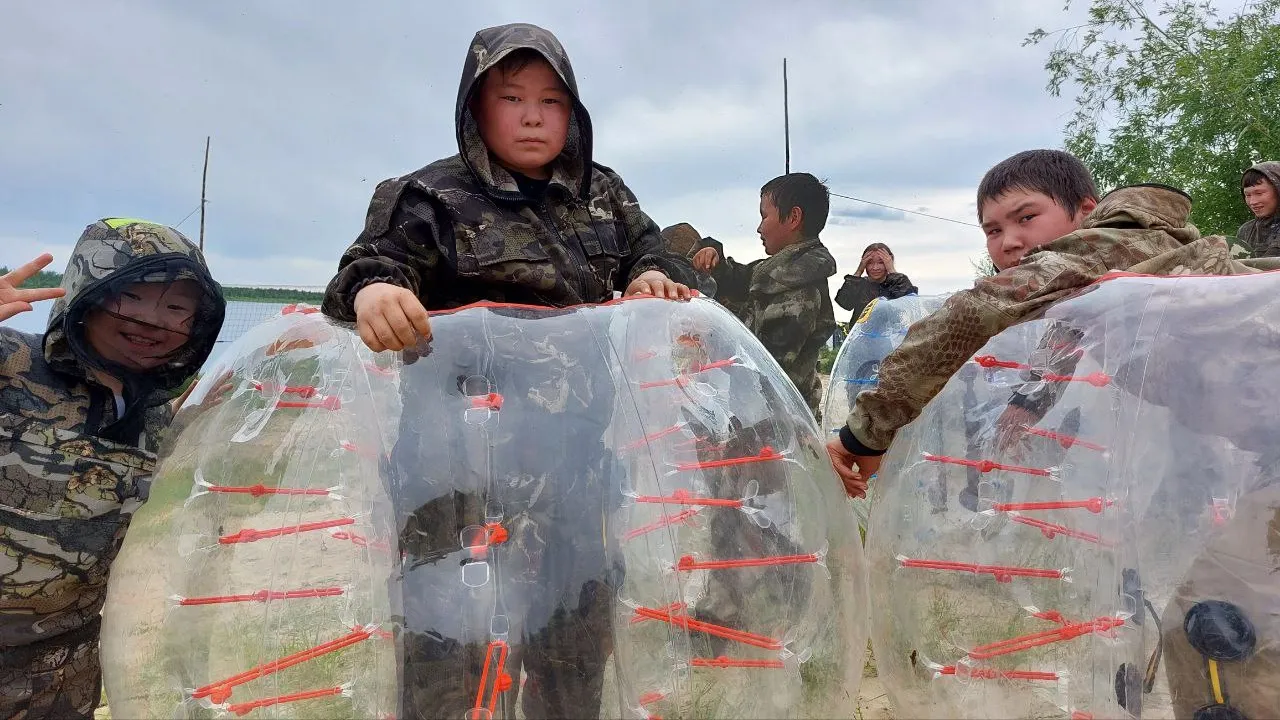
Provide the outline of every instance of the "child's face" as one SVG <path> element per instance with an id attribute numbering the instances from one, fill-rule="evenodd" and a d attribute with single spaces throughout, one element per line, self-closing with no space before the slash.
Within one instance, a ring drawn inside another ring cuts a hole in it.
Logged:
<path id="1" fill-rule="evenodd" d="M 797 207 L 785 218 L 780 218 L 778 209 L 773 200 L 772 195 L 761 195 L 759 209 L 761 221 L 757 229 L 767 255 L 771 256 L 794 243 L 798 236 L 801 219 L 801 212 Z"/>
<path id="2" fill-rule="evenodd" d="M 1246 204 L 1256 218 L 1267 217 L 1276 213 L 1278 202 L 1276 189 L 1265 180 L 1244 188 L 1244 196 Z"/>
<path id="3" fill-rule="evenodd" d="M 982 228 L 986 236 L 988 252 L 998 270 L 1003 270 L 1016 266 L 1028 252 L 1079 229 L 1084 219 L 1098 204 L 1093 198 L 1085 199 L 1076 213 L 1070 214 L 1047 194 L 1014 188 L 999 196 L 984 200 L 981 208 Z"/>
<path id="4" fill-rule="evenodd" d="M 562 151 L 566 142 L 573 100 L 560 78 L 547 62 L 537 59 L 515 73 L 503 73 L 498 67 L 487 72 L 473 102 L 472 110 L 485 145 L 504 167 L 536 179 L 550 178 L 550 165 Z"/>
<path id="5" fill-rule="evenodd" d="M 146 371 L 162 365 L 187 342 L 201 298 L 199 286 L 191 280 L 179 280 L 171 283 L 138 283 L 128 286 L 118 295 L 106 299 L 86 315 L 85 328 L 86 337 L 93 351 L 105 360 L 136 371 Z"/>
<path id="6" fill-rule="evenodd" d="M 875 282 L 881 282 L 886 278 L 890 271 L 890 267 L 887 254 L 882 250 L 876 249 L 867 254 L 865 261 L 865 268 L 868 278 Z"/>

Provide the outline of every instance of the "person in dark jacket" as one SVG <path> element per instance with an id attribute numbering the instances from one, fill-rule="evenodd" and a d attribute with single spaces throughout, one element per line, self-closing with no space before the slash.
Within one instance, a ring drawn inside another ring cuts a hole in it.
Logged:
<path id="1" fill-rule="evenodd" d="M 170 401 L 208 358 L 224 319 L 225 302 L 198 249 L 175 229 L 132 219 L 105 219 L 89 226 L 78 241 L 58 291 L 22 291 L 17 287 L 53 259 L 46 255 L 0 279 L 0 320 L 31 309 L 30 302 L 59 296 L 42 337 L 0 327 L 0 718 L 91 718 L 101 696 L 98 640 L 109 572 L 133 515 L 147 497 L 161 434 L 171 419 Z"/>
<path id="2" fill-rule="evenodd" d="M 401 387 L 405 407 L 443 408 L 469 398 L 502 397 L 501 409 L 474 408 L 467 416 L 500 414 L 502 431 L 486 437 L 487 426 L 425 421 L 423 413 L 406 412 L 386 471 L 400 531 L 403 572 L 393 593 L 403 606 L 401 718 L 478 716 L 495 710 L 475 704 L 487 677 L 527 678 L 527 682 L 480 696 L 512 717 L 517 691 L 525 718 L 593 716 L 599 711 L 605 664 L 612 649 L 615 596 L 623 573 L 601 541 L 600 521 L 618 501 L 617 462 L 603 441 L 614 399 L 608 377 L 591 368 L 603 362 L 587 335 L 562 332 L 526 308 L 501 308 L 503 337 L 456 329 L 447 346 L 433 339 L 427 311 L 457 308 L 481 301 L 557 308 L 611 300 L 615 294 L 687 299 L 694 274 L 687 260 L 670 252 L 658 229 L 616 172 L 593 162 L 592 121 L 581 99 L 567 53 L 552 33 L 530 24 L 512 24 L 480 30 L 469 45 L 455 108 L 458 154 L 377 186 L 363 232 L 343 256 L 322 304 L 327 316 L 353 322 L 372 351 L 409 349 L 434 356 L 425 368 L 405 369 Z M 485 555 L 496 569 L 492 580 L 470 577 L 468 529 L 499 526 L 510 537 Z M 477 467 L 467 448 L 479 448 L 514 464 L 511 475 L 490 477 L 492 466 Z M 503 598 L 499 607 L 474 602 L 475 594 L 496 588 Z M 495 642 L 510 648 L 497 668 L 489 656 Z M 521 372 L 503 372 L 513 362 Z"/>
<path id="3" fill-rule="evenodd" d="M 382 181 L 373 194 L 363 232 L 344 254 L 326 292 L 322 310 L 335 319 L 355 322 L 363 340 L 375 351 L 400 350 L 430 335 L 427 310 L 455 308 L 482 300 L 556 307 L 608 301 L 615 292 L 687 298 L 692 272 L 687 261 L 669 252 L 655 223 L 644 212 L 619 175 L 594 161 L 591 118 L 581 100 L 567 53 L 551 32 L 529 24 L 511 24 L 479 31 L 469 48 L 455 107 L 458 153 L 401 177 Z"/>
<path id="4" fill-rule="evenodd" d="M 857 322 L 861 314 L 872 300 L 878 297 L 893 299 L 919 293 L 906 275 L 895 271 L 894 256 L 890 248 L 882 243 L 873 243 L 864 249 L 859 267 L 854 274 L 845 276 L 844 281 L 835 298 L 836 303 L 846 310 L 851 311 L 850 327 Z"/>
<path id="5" fill-rule="evenodd" d="M 1255 217 L 1243 224 L 1237 232 L 1237 241 L 1249 251 L 1254 258 L 1275 257 L 1280 256 L 1280 162 L 1270 161 L 1256 164 L 1243 174 L 1242 181 L 1242 192 L 1245 203 Z"/>

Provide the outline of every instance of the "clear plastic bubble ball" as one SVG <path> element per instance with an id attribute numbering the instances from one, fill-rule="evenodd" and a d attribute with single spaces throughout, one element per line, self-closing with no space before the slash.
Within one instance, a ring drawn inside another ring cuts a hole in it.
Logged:
<path id="1" fill-rule="evenodd" d="M 112 576 L 104 637 L 104 666 L 111 711 L 119 717 L 511 718 L 518 717 L 828 717 L 853 715 L 866 647 L 864 569 L 856 526 L 824 452 L 822 433 L 784 373 L 742 325 L 715 302 L 638 299 L 565 310 L 484 304 L 432 315 L 432 341 L 398 355 L 368 353 L 352 330 L 313 313 L 288 314 L 244 336 L 204 379 L 178 416 L 176 433 Z"/>
<path id="2" fill-rule="evenodd" d="M 876 665 L 899 717 L 967 718 L 1144 718 L 1271 717 L 1280 706 L 1280 324 L 1280 274 L 1230 278 L 1115 277 L 1047 310 L 1043 319 L 1014 326 L 988 343 L 897 438 L 878 476 L 867 544 L 871 592 L 884 609 L 871 615 Z"/>
<path id="3" fill-rule="evenodd" d="M 832 368 L 822 415 L 824 425 L 830 436 L 836 435 L 844 425 L 858 393 L 876 387 L 880 364 L 904 339 L 910 325 L 939 308 L 946 299 L 947 295 L 925 296 L 910 295 L 895 299 L 875 298 L 856 319 L 838 352 Z M 857 498 L 852 501 L 860 525 L 865 528 L 870 511 L 869 499 Z"/>

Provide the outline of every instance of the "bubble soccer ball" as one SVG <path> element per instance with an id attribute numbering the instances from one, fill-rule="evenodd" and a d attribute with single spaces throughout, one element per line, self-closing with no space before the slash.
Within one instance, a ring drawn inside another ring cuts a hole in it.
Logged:
<path id="1" fill-rule="evenodd" d="M 1017 325 L 992 340 L 897 439 L 879 475 L 867 543 L 871 592 L 886 608 L 871 618 L 876 664 L 897 712 L 904 717 L 1007 718 L 1270 718 L 1280 706 L 1280 439 L 1280 276 L 1268 274 L 1231 278 L 1116 277 L 1050 309 L 1043 320 Z"/>
<path id="2" fill-rule="evenodd" d="M 118 716 L 459 717 L 827 717 L 853 714 L 866 643 L 861 546 L 814 421 L 797 390 L 747 330 L 715 302 L 639 299 L 559 310 L 485 304 L 434 315 L 432 342 L 397 356 L 368 354 L 353 331 L 310 313 L 284 316 L 241 339 L 179 414 L 179 433 L 125 544 L 110 585 L 103 655 L 108 698 Z"/>
<path id="3" fill-rule="evenodd" d="M 913 323 L 938 309 L 946 299 L 947 295 L 925 296 L 908 295 L 897 299 L 874 298 L 856 320 L 848 336 L 840 348 L 833 365 L 822 414 L 823 422 L 831 436 L 837 435 L 845 423 L 858 393 L 876 387 L 880 362 L 901 343 Z M 853 499 L 853 505 L 859 524 L 865 527 L 870 511 L 868 499 Z"/>

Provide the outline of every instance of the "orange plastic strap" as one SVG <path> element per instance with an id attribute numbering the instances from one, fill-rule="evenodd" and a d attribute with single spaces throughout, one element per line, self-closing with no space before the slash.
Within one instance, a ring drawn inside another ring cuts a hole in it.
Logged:
<path id="1" fill-rule="evenodd" d="M 488 644 L 485 663 L 482 673 L 475 701 L 474 710 L 479 711 L 485 709 L 485 690 L 490 687 L 489 679 L 492 674 L 493 680 L 487 708 L 491 715 L 496 707 L 498 694 L 509 690 L 512 686 L 512 677 L 504 670 L 509 650 L 508 644 L 504 641 L 496 640 Z"/>

